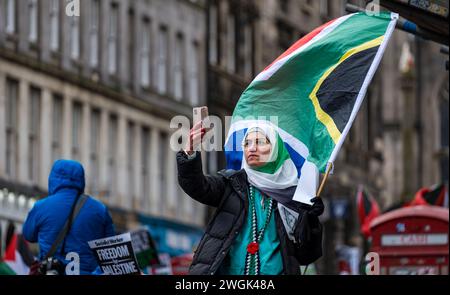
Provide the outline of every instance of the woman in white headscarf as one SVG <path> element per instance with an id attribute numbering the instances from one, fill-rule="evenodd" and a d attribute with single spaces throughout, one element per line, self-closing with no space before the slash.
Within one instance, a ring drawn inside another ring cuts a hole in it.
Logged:
<path id="1" fill-rule="evenodd" d="M 282 274 L 299 274 L 299 265 L 312 263 L 322 255 L 322 247 L 321 242 L 322 230 L 318 217 L 324 210 L 323 204 L 319 197 L 312 199 L 313 206 L 303 205 L 291 200 L 297 184 L 297 171 L 283 142 L 276 131 L 268 125 L 250 125 L 242 143 L 244 151 L 242 169 L 238 171 L 230 170 L 222 170 L 215 176 L 203 176 L 201 158 L 198 152 L 193 152 L 192 142 L 200 142 L 206 131 L 199 122 L 190 132 L 190 140 L 185 149 L 177 154 L 179 184 L 189 196 L 200 202 L 218 208 L 197 248 L 189 274 L 257 274 L 277 275 Z"/>

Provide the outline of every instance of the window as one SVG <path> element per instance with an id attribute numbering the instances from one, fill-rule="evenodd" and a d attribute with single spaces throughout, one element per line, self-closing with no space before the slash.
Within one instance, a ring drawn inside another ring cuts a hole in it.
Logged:
<path id="1" fill-rule="evenodd" d="M 108 196 L 113 195 L 117 192 L 117 188 L 116 183 L 117 179 L 116 174 L 117 176 L 117 166 L 116 162 L 117 154 L 117 144 L 118 124 L 118 120 L 116 115 L 112 115 L 109 117 L 108 140 L 108 187 L 109 189 Z"/>
<path id="2" fill-rule="evenodd" d="M 229 16 L 228 14 L 227 25 L 227 68 L 229 72 L 234 73 L 236 70 L 236 21 L 234 15 L 230 14 Z"/>
<path id="3" fill-rule="evenodd" d="M 375 126 L 376 128 L 376 122 L 380 122 L 375 120 L 375 114 L 374 109 L 376 109 L 377 99 L 375 95 L 374 89 L 370 89 L 370 86 L 369 88 L 366 95 L 366 131 L 367 133 L 362 135 L 366 138 L 365 139 L 368 151 L 372 152 L 373 151 L 375 150 L 374 141 L 376 137 Z"/>
<path id="4" fill-rule="evenodd" d="M 61 158 L 62 154 L 61 145 L 62 140 L 63 108 L 63 98 L 58 95 L 53 95 L 53 102 L 52 125 L 52 162 L 53 162 Z"/>
<path id="5" fill-rule="evenodd" d="M 183 98 L 184 92 L 184 78 L 185 74 L 184 73 L 185 69 L 184 64 L 185 59 L 184 52 L 184 39 L 181 34 L 177 34 L 176 44 L 175 49 L 174 74 L 174 95 L 175 99 L 179 101 Z"/>
<path id="6" fill-rule="evenodd" d="M 75 60 L 79 59 L 80 55 L 80 26 L 79 17 L 78 17 L 74 15 L 74 16 L 69 17 L 70 27 L 70 57 Z"/>
<path id="7" fill-rule="evenodd" d="M 313 14 L 314 12 L 314 6 L 317 1 L 317 0 L 307 0 L 302 3 L 302 7 L 301 7 L 304 14 L 308 16 Z"/>
<path id="8" fill-rule="evenodd" d="M 358 134 L 359 140 L 358 146 L 362 152 L 367 152 L 371 149 L 371 145 L 372 140 L 371 139 L 370 120 L 370 114 L 372 99 L 372 93 L 369 92 L 366 97 L 366 101 L 361 107 L 359 116 L 360 122 L 359 130 Z"/>
<path id="9" fill-rule="evenodd" d="M 134 123 L 130 122 L 128 122 L 127 131 L 127 145 L 128 149 L 127 156 L 127 172 L 128 180 L 127 178 L 128 186 L 128 190 L 127 190 L 129 198 L 131 198 L 131 203 L 133 207 L 134 205 L 134 200 L 135 196 L 134 183 L 135 176 L 134 175 L 134 155 L 135 127 Z"/>
<path id="10" fill-rule="evenodd" d="M 175 194 L 176 194 L 175 199 L 176 197 L 176 209 L 175 207 L 176 216 L 180 219 L 185 219 L 187 216 L 186 211 L 186 207 L 189 206 L 190 208 L 190 204 L 188 200 L 189 199 L 179 184 L 177 180 L 175 184 L 176 185 Z M 174 171 L 177 171 L 177 165 L 175 161 L 174 162 Z"/>
<path id="11" fill-rule="evenodd" d="M 247 79 L 251 79 L 253 75 L 253 55 L 254 57 L 253 50 L 253 27 L 251 23 L 250 23 L 245 26 L 244 31 L 244 72 L 245 76 Z"/>
<path id="12" fill-rule="evenodd" d="M 149 211 L 150 201 L 150 132 L 148 128 L 144 127 L 142 130 L 142 138 L 141 145 L 142 143 L 141 152 L 141 180 L 143 200 L 142 206 L 145 210 Z"/>
<path id="13" fill-rule="evenodd" d="M 141 71 L 140 76 L 140 81 L 142 87 L 146 88 L 150 86 L 150 24 L 148 19 L 144 19 L 142 29 L 142 36 L 141 41 L 142 39 L 141 49 L 139 54 Z"/>
<path id="14" fill-rule="evenodd" d="M 279 4 L 280 6 L 281 11 L 286 14 L 289 13 L 289 2 L 291 1 L 287 0 L 280 0 Z"/>
<path id="15" fill-rule="evenodd" d="M 89 65 L 93 68 L 97 67 L 99 62 L 99 34 L 99 0 L 92 0 L 90 4 L 91 4 L 89 23 L 89 40 L 90 44 L 89 51 Z"/>
<path id="16" fill-rule="evenodd" d="M 28 38 L 30 42 L 35 43 L 37 42 L 38 38 L 38 4 L 37 0 L 28 0 L 28 13 L 29 13 L 28 17 L 29 21 L 29 25 Z"/>
<path id="17" fill-rule="evenodd" d="M 39 180 L 39 169 L 40 159 L 39 155 L 40 149 L 39 147 L 40 143 L 40 125 L 41 103 L 41 92 L 39 89 L 32 87 L 30 90 L 29 113 L 28 117 L 29 119 L 29 135 L 28 139 L 29 143 L 28 164 L 28 174 L 29 178 L 32 183 L 37 184 Z"/>
<path id="18" fill-rule="evenodd" d="M 441 89 L 440 98 L 440 148 L 441 150 L 439 159 L 440 163 L 441 182 L 448 184 L 449 174 L 449 112 L 448 79 L 446 86 Z"/>
<path id="19" fill-rule="evenodd" d="M 320 13 L 321 17 L 327 17 L 331 14 L 329 13 L 330 5 L 329 0 L 320 0 Z"/>
<path id="20" fill-rule="evenodd" d="M 166 209 L 167 191 L 167 167 L 168 135 L 164 132 L 160 134 L 159 145 L 159 153 L 158 157 L 159 161 L 159 168 L 160 166 L 159 173 L 160 192 L 159 201 L 160 199 L 159 206 L 159 212 L 163 215 Z"/>
<path id="21" fill-rule="evenodd" d="M 278 30 L 278 44 L 282 52 L 288 49 L 295 41 L 295 32 L 293 27 L 286 23 L 281 21 L 280 20 L 277 24 Z"/>
<path id="22" fill-rule="evenodd" d="M 73 105 L 72 126 L 72 138 L 71 149 L 72 159 L 79 161 L 80 159 L 80 149 L 81 131 L 82 111 L 82 107 L 81 103 L 75 102 Z"/>
<path id="23" fill-rule="evenodd" d="M 213 4 L 211 4 L 209 14 L 209 62 L 212 64 L 217 64 L 218 62 L 218 10 L 217 5 Z"/>
<path id="24" fill-rule="evenodd" d="M 168 35 L 167 28 L 161 27 L 159 31 L 158 42 L 159 46 L 158 55 L 158 60 L 157 64 L 158 71 L 157 82 L 158 80 L 157 86 L 158 84 L 157 90 L 158 88 L 159 93 L 164 94 L 167 92 L 167 78 L 168 56 Z"/>
<path id="25" fill-rule="evenodd" d="M 15 33 L 16 31 L 16 0 L 7 0 L 6 7 L 6 33 L 11 34 Z"/>
<path id="26" fill-rule="evenodd" d="M 190 97 L 192 105 L 198 105 L 200 100 L 200 96 L 199 98 L 200 93 L 199 89 L 200 89 L 199 83 L 200 79 L 199 77 L 200 73 L 199 74 L 200 64 L 200 59 L 199 44 L 196 42 L 192 42 L 190 48 L 189 53 L 189 57 L 188 59 L 190 63 L 189 87 L 190 93 Z"/>
<path id="27" fill-rule="evenodd" d="M 53 51 L 57 51 L 59 48 L 59 0 L 51 0 L 50 5 L 50 49 Z"/>
<path id="28" fill-rule="evenodd" d="M 100 111 L 97 109 L 93 109 L 91 113 L 90 140 L 90 177 L 90 181 L 91 193 L 95 194 L 99 194 L 99 153 L 100 153 L 99 149 L 100 127 Z"/>
<path id="29" fill-rule="evenodd" d="M 127 47 L 128 49 L 128 68 L 129 76 L 128 78 L 129 86 L 132 90 L 134 83 L 135 85 L 136 66 L 136 62 L 140 62 L 138 61 L 140 60 L 135 58 L 136 54 L 140 54 L 140 51 L 139 53 L 135 52 L 136 34 L 135 14 L 133 9 L 130 8 L 128 12 L 128 39 L 127 37 L 128 43 Z"/>
<path id="30" fill-rule="evenodd" d="M 118 3 L 112 3 L 111 8 L 109 21 L 108 42 L 107 40 L 108 48 L 108 74 L 112 75 L 116 74 L 117 70 L 117 58 L 118 36 Z"/>
<path id="31" fill-rule="evenodd" d="M 347 0 L 343 0 L 342 2 L 341 0 L 341 15 L 345 15 L 347 14 L 346 7 L 346 6 L 348 2 Z"/>
<path id="32" fill-rule="evenodd" d="M 13 179 L 17 177 L 17 165 L 18 136 L 18 82 L 14 80 L 7 79 L 6 92 L 6 107 L 5 111 L 6 127 L 6 174 Z"/>

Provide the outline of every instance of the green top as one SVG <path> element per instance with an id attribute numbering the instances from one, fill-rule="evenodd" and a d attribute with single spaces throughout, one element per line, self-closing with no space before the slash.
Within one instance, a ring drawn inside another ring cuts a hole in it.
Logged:
<path id="1" fill-rule="evenodd" d="M 283 273 L 283 263 L 280 248 L 280 241 L 277 234 L 275 218 L 275 214 L 272 212 L 271 218 L 260 243 L 259 242 L 260 265 L 260 275 L 278 275 Z M 245 262 L 247 251 L 247 245 L 252 242 L 251 229 L 251 213 L 247 211 L 247 216 L 242 227 L 241 231 L 232 245 L 228 254 L 224 260 L 217 274 L 226 275 L 244 275 L 245 267 Z M 255 188 L 255 199 L 257 222 L 258 232 L 263 226 L 268 213 L 269 203 L 269 197 L 264 197 L 264 207 L 262 204 L 262 197 L 259 191 Z"/>
<path id="2" fill-rule="evenodd" d="M 16 275 L 16 273 L 10 268 L 8 264 L 3 261 L 0 260 L 0 275 Z"/>

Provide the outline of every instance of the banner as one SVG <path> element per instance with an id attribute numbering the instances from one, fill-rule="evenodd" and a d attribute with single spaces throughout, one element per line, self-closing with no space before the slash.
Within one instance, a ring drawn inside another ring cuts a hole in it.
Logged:
<path id="1" fill-rule="evenodd" d="M 140 274 L 140 270 L 133 249 L 130 232 L 123 234 L 101 239 L 94 240 L 87 243 L 93 251 L 104 274 L 107 275 L 117 275 Z"/>

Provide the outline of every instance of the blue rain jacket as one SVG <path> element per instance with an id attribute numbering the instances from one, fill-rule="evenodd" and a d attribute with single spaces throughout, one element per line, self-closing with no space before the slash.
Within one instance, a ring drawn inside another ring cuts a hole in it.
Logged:
<path id="1" fill-rule="evenodd" d="M 75 161 L 67 160 L 59 160 L 54 163 L 48 181 L 48 186 L 49 196 L 41 200 L 37 201 L 29 213 L 23 226 L 23 234 L 27 241 L 34 243 L 38 242 L 40 250 L 40 259 L 44 258 L 46 254 L 50 249 L 58 234 L 69 216 L 71 207 L 78 195 L 84 193 L 85 183 L 84 170 L 81 164 Z M 91 274 L 96 268 L 98 264 L 94 255 L 88 244 L 88 241 L 108 237 L 114 235 L 114 228 L 111 217 L 105 205 L 89 196 L 72 225 L 70 230 L 66 237 L 65 249 L 65 253 L 74 252 L 78 253 L 80 260 L 80 274 Z M 64 261 L 66 255 L 61 253 L 62 241 L 54 256 Z"/>

